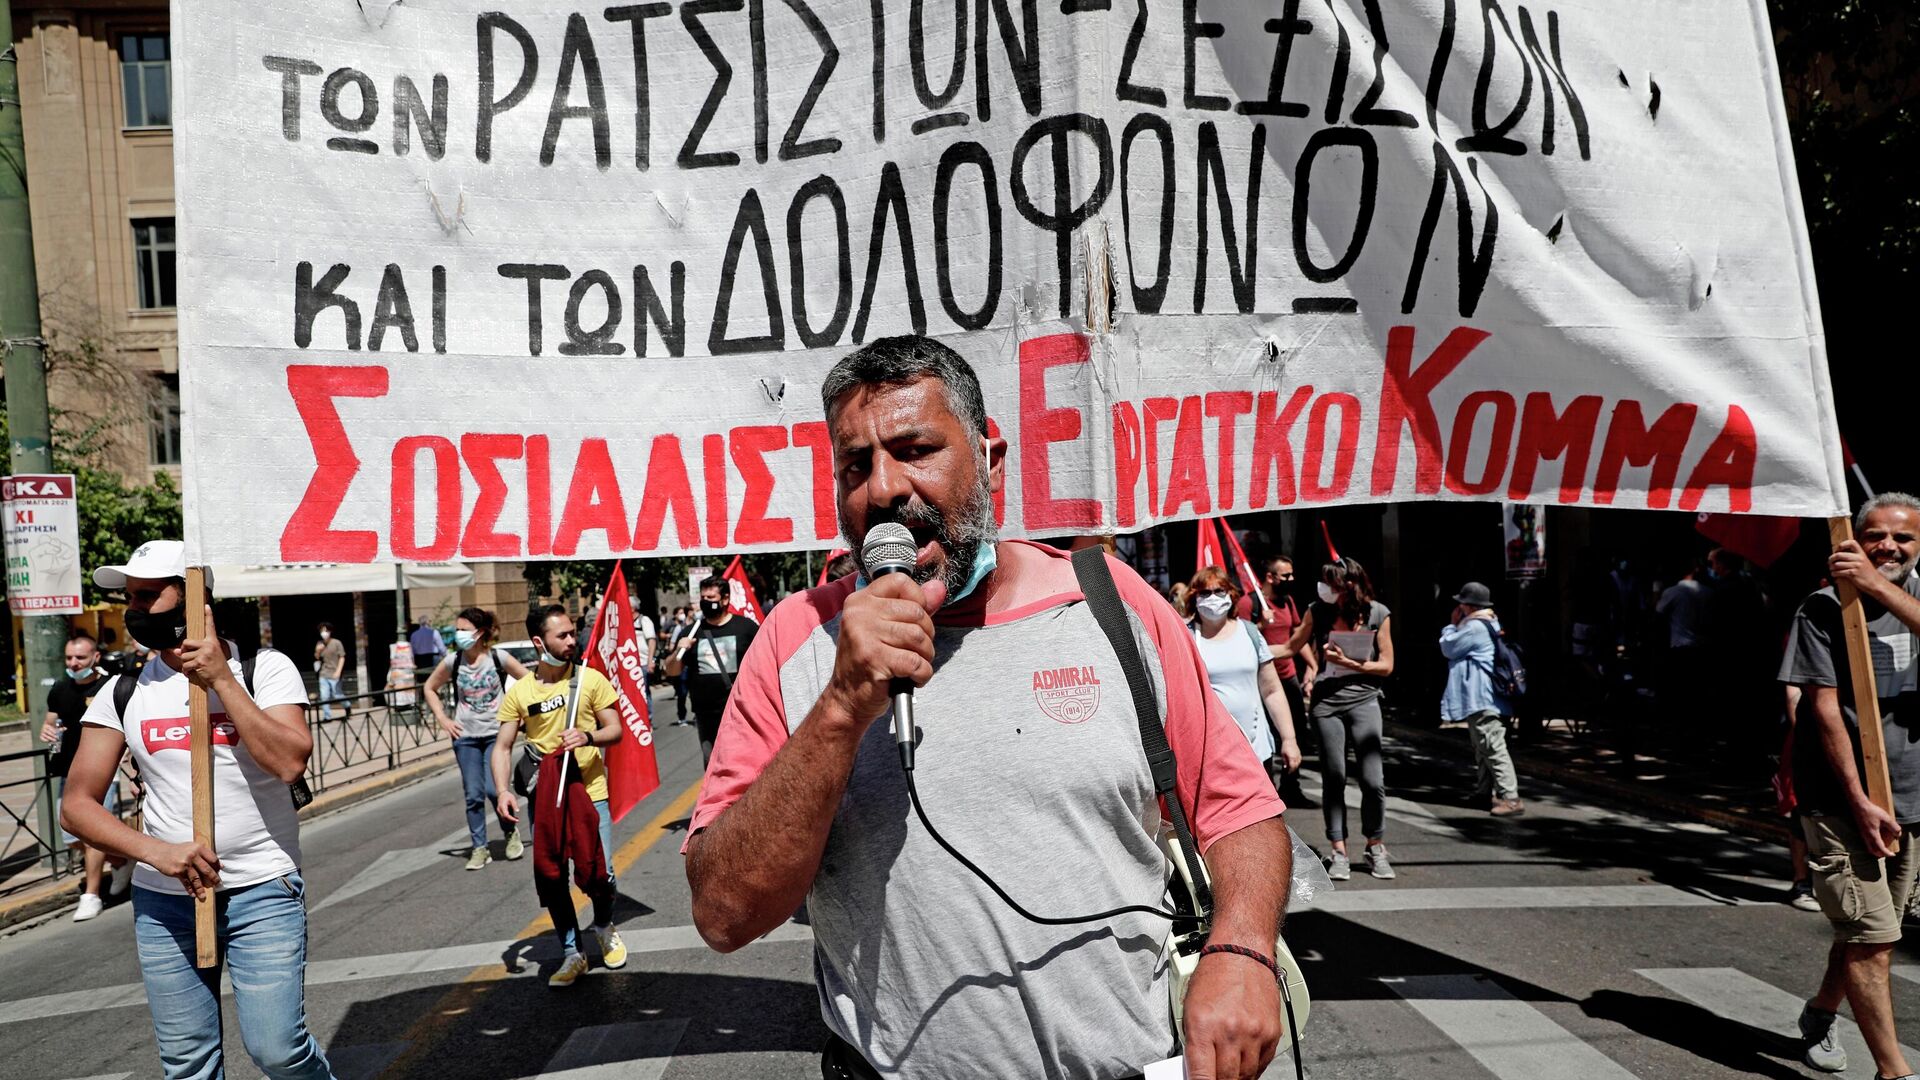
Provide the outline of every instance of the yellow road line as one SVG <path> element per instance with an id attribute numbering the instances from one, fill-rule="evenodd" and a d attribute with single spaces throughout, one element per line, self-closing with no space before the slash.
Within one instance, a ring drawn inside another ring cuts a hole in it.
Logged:
<path id="1" fill-rule="evenodd" d="M 400 1039 L 408 1047 L 380 1073 L 380 1080 L 405 1075 L 415 1062 L 438 1046 L 442 1039 L 429 1036 L 448 1031 L 447 1021 L 471 1011 L 482 997 L 510 974 L 502 963 L 494 963 L 475 968 L 416 1020 Z M 701 781 L 696 780 L 618 849 L 611 867 L 616 878 L 622 875 L 667 834 L 669 825 L 688 815 L 698 797 Z M 550 914 L 541 914 L 514 935 L 515 942 L 553 930 Z M 576 887 L 571 894 L 576 907 L 586 898 Z"/>

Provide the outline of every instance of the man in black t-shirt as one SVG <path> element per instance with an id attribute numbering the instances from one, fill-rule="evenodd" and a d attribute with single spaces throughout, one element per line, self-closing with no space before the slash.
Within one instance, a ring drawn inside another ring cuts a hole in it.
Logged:
<path id="1" fill-rule="evenodd" d="M 703 754 L 703 766 L 710 758 L 721 719 L 742 660 L 758 629 L 753 620 L 732 614 L 727 599 L 729 588 L 727 580 L 713 575 L 700 584 L 700 621 L 692 632 L 682 637 L 664 667 L 669 677 L 677 677 L 683 669 L 690 670 L 691 699 Z M 684 667 L 690 659 L 691 669 Z"/>
<path id="2" fill-rule="evenodd" d="M 1807 1064 L 1830 1073 L 1846 1069 L 1846 1053 L 1839 1043 L 1834 1013 L 1848 1000 L 1881 1077 L 1911 1077 L 1895 1028 L 1889 988 L 1890 963 L 1920 868 L 1920 573 L 1920 499 L 1891 492 L 1869 501 L 1857 517 L 1857 541 L 1841 546 L 1829 560 L 1830 576 L 1857 588 L 1867 623 L 1894 810 L 1892 816 L 1868 799 L 1841 608 L 1834 588 L 1813 593 L 1797 612 L 1779 678 L 1802 691 L 1793 737 L 1793 779 L 1815 897 L 1836 932 L 1820 990 L 1802 1010 L 1799 1022 Z"/>
<path id="3" fill-rule="evenodd" d="M 69 768 L 79 745 L 81 731 L 80 720 L 98 690 L 104 686 L 106 679 L 95 639 L 84 631 L 76 631 L 63 648 L 66 677 L 48 688 L 47 712 L 41 733 L 42 741 L 55 744 L 48 758 L 48 775 L 54 779 L 56 806 Z M 97 916 L 105 906 L 100 892 L 107 858 L 104 852 L 88 846 L 63 830 L 62 837 L 71 848 L 83 851 L 84 889 L 73 920 L 86 921 Z M 112 891 L 115 896 L 124 891 L 130 878 L 132 864 L 123 859 L 116 860 Z M 118 784 L 110 785 L 105 801 L 109 809 L 117 809 Z"/>

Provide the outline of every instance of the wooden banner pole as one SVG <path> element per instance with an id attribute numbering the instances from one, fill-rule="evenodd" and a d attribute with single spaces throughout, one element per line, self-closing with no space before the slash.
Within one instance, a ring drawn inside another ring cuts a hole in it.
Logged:
<path id="1" fill-rule="evenodd" d="M 1851 583 L 1836 580 L 1835 587 L 1840 603 L 1864 769 L 1864 778 L 1869 798 L 1890 815 L 1894 813 L 1876 678 L 1867 631 L 1866 619 L 1858 591 Z M 1830 539 L 1834 551 L 1853 539 L 1852 521 L 1844 515 L 1828 519 Z"/>
<path id="2" fill-rule="evenodd" d="M 212 739 L 207 690 L 197 685 L 189 685 L 192 824 L 195 843 L 215 850 Z M 195 899 L 195 965 L 202 969 L 214 967 L 218 962 L 215 897 L 211 888 Z M 187 569 L 185 595 L 187 631 L 189 639 L 203 639 L 208 631 L 206 609 L 208 602 L 205 567 L 193 566 Z"/>

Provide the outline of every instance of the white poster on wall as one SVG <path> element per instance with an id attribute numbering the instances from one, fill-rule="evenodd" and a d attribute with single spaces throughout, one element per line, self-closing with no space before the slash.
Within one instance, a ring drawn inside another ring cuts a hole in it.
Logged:
<path id="1" fill-rule="evenodd" d="M 1823 516 L 1845 502 L 1824 349 L 1764 3 L 1567 0 L 1554 5 L 1333 0 L 1261 5 L 984 0 L 912 7 L 834 0 L 580 7 L 522 0 L 366 6 L 282 0 L 176 0 L 176 135 L 188 537 L 197 558 L 235 562 L 583 558 L 836 546 L 833 476 L 818 386 L 833 362 L 884 335 L 936 336 L 973 365 L 1010 462 L 999 508 L 1006 535 L 1109 533 L 1221 513 L 1420 498 Z"/>

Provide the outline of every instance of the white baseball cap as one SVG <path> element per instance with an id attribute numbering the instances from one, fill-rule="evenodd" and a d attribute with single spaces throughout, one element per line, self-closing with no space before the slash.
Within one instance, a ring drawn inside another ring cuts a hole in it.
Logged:
<path id="1" fill-rule="evenodd" d="M 91 577 L 97 587 L 115 590 L 125 588 L 128 577 L 155 580 L 185 578 L 187 566 L 184 543 L 178 540 L 151 540 L 139 546 L 125 564 L 98 567 Z M 207 575 L 207 585 L 212 586 L 212 576 L 210 570 Z"/>

